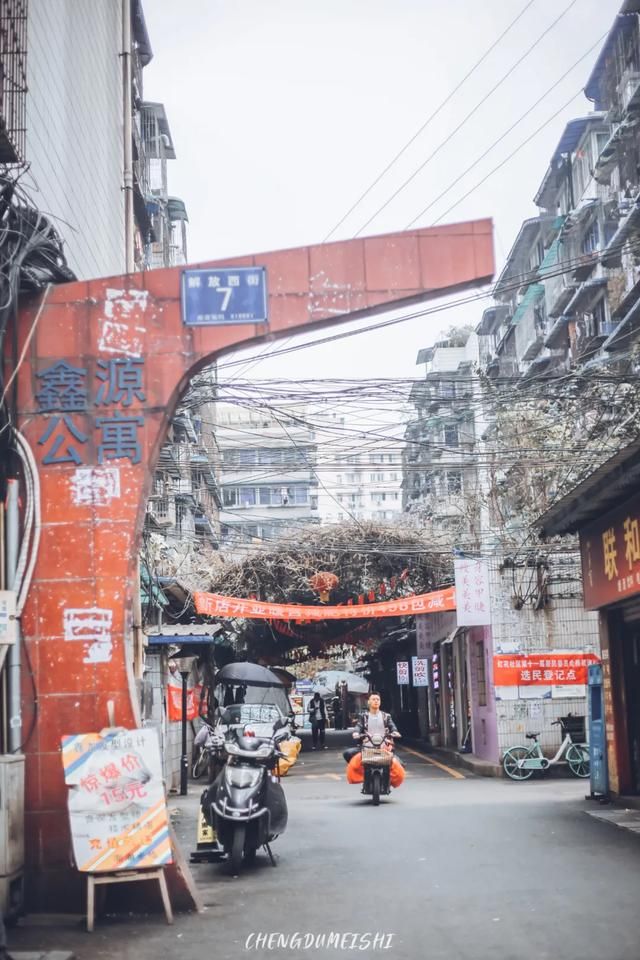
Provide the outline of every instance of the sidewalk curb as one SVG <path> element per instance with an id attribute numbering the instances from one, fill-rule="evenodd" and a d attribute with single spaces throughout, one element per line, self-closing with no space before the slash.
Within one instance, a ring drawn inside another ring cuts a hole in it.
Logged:
<path id="1" fill-rule="evenodd" d="M 46 952 L 34 951 L 8 951 L 7 960 L 74 960 L 74 954 L 68 951 L 59 951 L 55 950 Z"/>
<path id="2" fill-rule="evenodd" d="M 461 754 L 456 751 L 440 747 L 436 747 L 426 744 L 422 740 L 406 739 L 407 744 L 429 756 L 447 763 L 452 766 L 467 770 L 479 776 L 488 777 L 504 777 L 501 765 L 480 759 L 471 754 Z"/>

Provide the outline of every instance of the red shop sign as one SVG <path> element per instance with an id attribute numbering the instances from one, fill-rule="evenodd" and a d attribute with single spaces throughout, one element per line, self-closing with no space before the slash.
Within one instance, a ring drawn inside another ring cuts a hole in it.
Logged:
<path id="1" fill-rule="evenodd" d="M 584 604 L 587 609 L 597 609 L 640 593 L 640 496 L 637 496 L 580 531 L 580 538 L 584 591 Z"/>

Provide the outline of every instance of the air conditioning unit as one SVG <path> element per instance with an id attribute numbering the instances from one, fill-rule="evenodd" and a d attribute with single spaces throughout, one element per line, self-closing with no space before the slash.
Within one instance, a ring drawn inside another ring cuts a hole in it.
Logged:
<path id="1" fill-rule="evenodd" d="M 21 755 L 0 756 L 0 910 L 5 918 L 12 918 L 21 913 L 24 901 L 24 768 L 25 758 Z"/>

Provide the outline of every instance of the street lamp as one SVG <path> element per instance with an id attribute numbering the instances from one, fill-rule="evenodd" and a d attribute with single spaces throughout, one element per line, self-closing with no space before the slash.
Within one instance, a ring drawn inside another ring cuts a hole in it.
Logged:
<path id="1" fill-rule="evenodd" d="M 171 659 L 176 666 L 182 678 L 182 699 L 181 722 L 181 740 L 180 793 L 181 796 L 186 796 L 188 791 L 187 787 L 188 783 L 189 759 L 187 749 L 187 707 L 188 679 L 194 662 L 197 658 L 194 656 L 174 656 Z"/>

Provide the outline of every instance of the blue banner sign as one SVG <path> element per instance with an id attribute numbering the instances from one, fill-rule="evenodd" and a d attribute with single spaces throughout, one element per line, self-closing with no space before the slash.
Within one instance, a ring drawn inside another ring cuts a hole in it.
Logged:
<path id="1" fill-rule="evenodd" d="M 182 275 L 182 312 L 184 325 L 193 326 L 228 325 L 266 323 L 268 318 L 267 307 L 266 268 L 262 267 L 245 268 L 222 268 L 185 270 Z"/>

